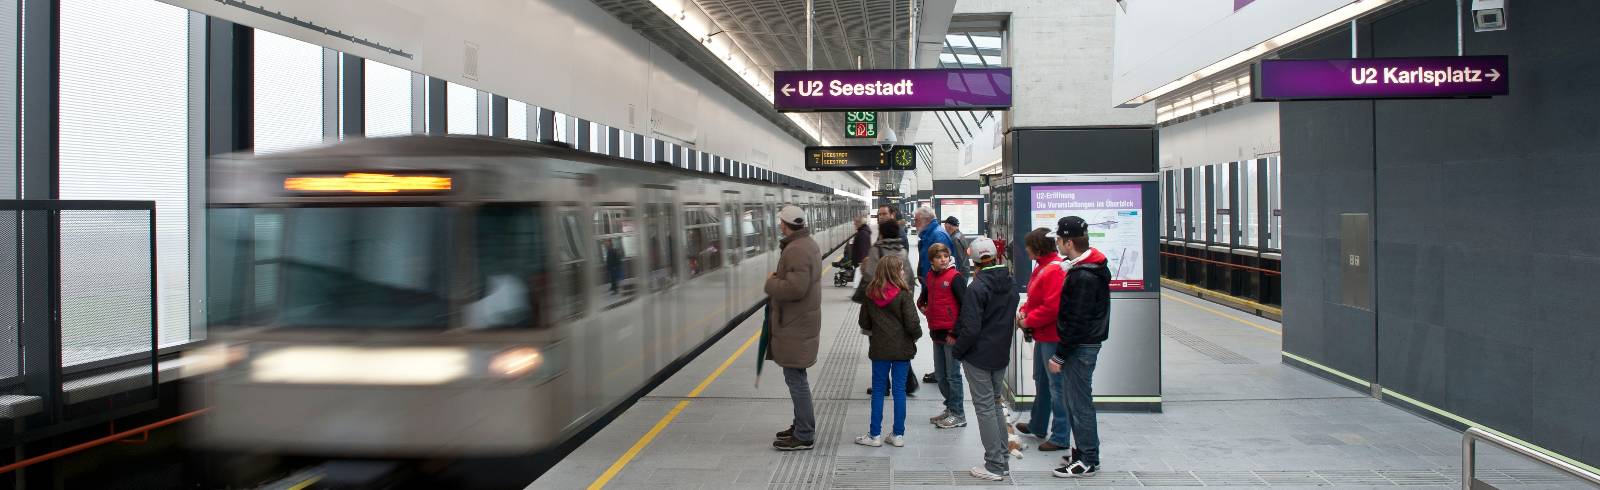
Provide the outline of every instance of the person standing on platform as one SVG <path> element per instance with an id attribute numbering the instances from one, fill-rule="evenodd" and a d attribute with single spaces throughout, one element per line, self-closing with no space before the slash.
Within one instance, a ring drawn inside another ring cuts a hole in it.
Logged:
<path id="1" fill-rule="evenodd" d="M 870 251 L 873 243 L 872 230 L 867 223 L 865 218 L 857 217 L 855 221 L 856 227 L 855 233 L 852 239 L 850 251 L 848 259 L 852 267 L 860 267 L 864 259 Z"/>
<path id="2" fill-rule="evenodd" d="M 1099 251 L 1090 247 L 1087 231 L 1088 225 L 1081 217 L 1069 216 L 1058 220 L 1057 240 L 1060 250 L 1068 261 L 1061 266 L 1066 269 L 1066 280 L 1061 292 L 1057 326 L 1059 338 L 1059 348 L 1047 365 L 1048 372 L 1064 374 L 1064 394 L 1067 402 L 1075 448 L 1069 456 L 1063 457 L 1065 465 L 1052 471 L 1054 476 L 1067 478 L 1093 476 L 1098 470 L 1100 462 L 1097 419 L 1092 397 L 1092 379 L 1101 345 L 1108 337 L 1111 275 L 1107 266 L 1107 258 Z"/>
<path id="3" fill-rule="evenodd" d="M 949 216 L 943 222 L 942 226 L 951 239 L 954 244 L 953 253 L 953 257 L 957 268 L 961 274 L 966 275 L 972 270 L 969 264 L 969 258 L 967 252 L 967 247 L 969 246 L 960 230 L 960 220 L 954 216 Z"/>
<path id="4" fill-rule="evenodd" d="M 1059 313 L 1061 290 L 1067 274 L 1060 266 L 1063 261 L 1057 252 L 1057 242 L 1049 236 L 1048 228 L 1038 228 L 1025 235 L 1024 244 L 1028 254 L 1035 262 L 1026 291 L 1028 299 L 1022 304 L 1016 324 L 1024 333 L 1025 339 L 1033 343 L 1033 377 L 1035 393 L 1029 421 L 1015 424 L 1019 433 L 1031 434 L 1046 441 L 1037 446 L 1039 451 L 1057 451 L 1070 448 L 1071 430 L 1061 374 L 1051 374 L 1045 365 L 1057 352 L 1059 339 L 1056 324 Z"/>
<path id="5" fill-rule="evenodd" d="M 931 272 L 923 278 L 924 284 L 917 302 L 919 309 L 927 319 L 930 336 L 933 344 L 934 366 L 934 376 L 944 400 L 945 410 L 930 419 L 930 423 L 941 429 L 962 427 L 967 425 L 964 408 L 964 391 L 961 367 L 953 356 L 953 345 L 956 337 L 952 334 L 957 318 L 963 310 L 967 281 L 964 275 L 954 267 L 953 258 L 950 249 L 942 244 L 935 244 L 928 249 L 932 264 Z"/>
<path id="6" fill-rule="evenodd" d="M 868 433 L 855 439 L 856 444 L 878 447 L 886 442 L 882 429 L 883 402 L 887 391 L 892 390 L 894 405 L 892 433 L 887 437 L 887 443 L 897 447 L 904 446 L 906 403 L 906 383 L 911 360 L 916 354 L 916 341 L 922 336 L 920 320 L 903 271 L 908 268 L 906 261 L 897 256 L 886 256 L 877 261 L 877 268 L 866 292 L 868 303 L 861 306 L 857 324 L 869 334 L 869 356 L 872 368 L 871 418 Z"/>
<path id="7" fill-rule="evenodd" d="M 994 481 L 1002 480 L 1009 474 L 1008 437 L 1004 412 L 999 403 L 1009 359 L 1018 300 L 1012 275 L 1006 267 L 997 262 L 998 251 L 993 242 L 986 237 L 978 237 L 973 242 L 970 255 L 978 262 L 972 283 L 966 290 L 961 313 L 955 329 L 954 356 L 959 359 L 966 374 L 984 452 L 984 465 L 972 467 L 969 474 L 977 478 Z"/>
<path id="8" fill-rule="evenodd" d="M 886 257 L 897 257 L 908 264 L 908 244 L 903 235 L 903 230 L 891 210 L 880 213 L 878 242 L 873 245 L 862 261 L 860 268 L 861 275 L 856 290 L 851 297 L 852 301 L 866 307 L 869 301 L 867 295 L 869 283 L 874 279 L 879 261 Z M 904 292 L 909 297 L 915 293 L 911 286 L 917 282 L 908 265 L 901 269 L 904 273 L 903 282 L 908 285 Z M 916 376 L 908 366 L 907 371 L 906 393 L 916 393 L 918 386 Z M 862 329 L 862 335 L 869 335 L 868 330 Z"/>
<path id="9" fill-rule="evenodd" d="M 914 211 L 914 223 L 919 232 L 919 241 L 918 245 L 919 253 L 917 276 L 919 280 L 925 277 L 931 269 L 931 263 L 927 249 L 937 242 L 953 250 L 956 245 L 942 227 L 936 223 L 937 218 L 932 208 L 928 206 L 921 206 Z"/>
<path id="10" fill-rule="evenodd" d="M 777 268 L 766 280 L 764 290 L 769 297 L 771 324 L 769 358 L 781 367 L 793 402 L 794 420 L 789 429 L 778 433 L 773 448 L 786 451 L 812 449 L 815 441 L 815 416 L 806 369 L 814 365 L 818 354 L 821 325 L 821 250 L 810 235 L 803 210 L 793 205 L 783 207 L 778 216 L 783 237 L 780 243 L 780 255 Z"/>

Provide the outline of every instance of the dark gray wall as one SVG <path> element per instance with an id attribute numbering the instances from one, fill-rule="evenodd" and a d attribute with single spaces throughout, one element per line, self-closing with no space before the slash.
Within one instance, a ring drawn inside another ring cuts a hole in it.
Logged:
<path id="1" fill-rule="evenodd" d="M 1157 134 L 1155 128 L 1139 127 L 1135 128 L 1017 128 L 1007 133 L 1004 142 L 1007 169 L 1013 174 L 1076 174 L 1099 173 L 1133 173 L 1156 172 L 1157 162 Z"/>
<path id="2" fill-rule="evenodd" d="M 933 195 L 978 195 L 980 191 L 978 180 L 934 180 L 932 190 Z"/>
<path id="3" fill-rule="evenodd" d="M 1284 350 L 1380 383 L 1394 391 L 1591 464 L 1600 464 L 1600 424 L 1593 420 L 1600 402 L 1600 286 L 1600 83 L 1600 38 L 1591 34 L 1600 21 L 1600 3 L 1589 0 L 1543 0 L 1511 4 L 1509 31 L 1465 34 L 1466 54 L 1507 54 L 1511 60 L 1511 96 L 1492 99 L 1355 102 L 1290 102 L 1280 105 L 1283 143 L 1285 219 Z M 1371 57 L 1455 54 L 1454 0 L 1431 0 L 1364 25 Z M 1375 231 L 1375 314 L 1338 305 L 1338 213 L 1372 211 Z M 1296 49 L 1294 57 L 1348 57 L 1347 33 Z"/>

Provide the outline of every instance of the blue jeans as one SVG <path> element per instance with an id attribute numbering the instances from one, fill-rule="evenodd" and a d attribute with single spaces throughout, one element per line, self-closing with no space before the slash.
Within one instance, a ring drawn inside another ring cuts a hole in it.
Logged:
<path id="1" fill-rule="evenodd" d="M 1071 419 L 1072 435 L 1083 461 L 1091 465 L 1100 464 L 1097 419 L 1092 397 L 1092 379 L 1101 345 L 1094 345 L 1078 345 L 1062 357 L 1067 361 L 1062 370 L 1066 380 L 1066 397 Z"/>
<path id="2" fill-rule="evenodd" d="M 1031 409 L 1028 429 L 1033 435 L 1045 439 L 1057 446 L 1066 447 L 1070 445 L 1071 426 L 1067 401 L 1063 394 L 1064 372 L 1060 374 L 1050 374 L 1047 368 L 1047 363 L 1057 352 L 1059 344 L 1051 342 L 1036 342 L 1034 344 L 1034 357 L 1033 376 L 1035 384 L 1035 398 Z"/>
<path id="3" fill-rule="evenodd" d="M 910 365 L 910 361 L 888 361 L 872 360 L 872 381 L 871 420 L 869 426 L 869 434 L 874 437 L 882 435 L 882 423 L 885 390 L 892 386 L 894 405 L 893 435 L 905 435 L 906 395 L 906 379 Z"/>
<path id="4" fill-rule="evenodd" d="M 954 358 L 954 346 L 935 342 L 933 346 L 934 354 L 934 372 L 946 409 L 959 418 L 965 419 L 964 405 L 964 389 L 961 363 Z"/>

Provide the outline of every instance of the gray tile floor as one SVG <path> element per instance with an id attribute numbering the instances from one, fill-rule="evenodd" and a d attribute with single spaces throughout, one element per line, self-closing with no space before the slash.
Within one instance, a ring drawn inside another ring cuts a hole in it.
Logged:
<path id="1" fill-rule="evenodd" d="M 610 480 L 605 488 L 955 488 L 1001 486 L 1056 488 L 1068 486 L 1343 487 L 1413 486 L 1459 489 L 1459 433 L 1281 363 L 1278 324 L 1180 294 L 1164 293 L 1164 412 L 1100 414 L 1103 472 L 1092 479 L 1068 480 L 1049 476 L 1060 454 L 1032 451 L 1040 441 L 1024 437 L 1031 449 L 1012 463 L 1013 476 L 1002 482 L 985 482 L 969 477 L 965 470 L 982 461 L 976 426 L 940 431 L 925 422 L 942 408 L 936 387 L 924 387 L 908 404 L 906 447 L 869 448 L 850 443 L 854 436 L 866 432 L 868 368 L 847 289 L 832 287 L 830 277 L 825 284 L 824 327 L 818 366 L 810 370 L 821 422 L 817 451 L 782 454 L 771 449 L 772 434 L 787 427 L 791 417 L 788 395 L 780 374 L 769 364 L 757 387 L 753 349 L 744 353 Z M 759 318 L 745 322 L 528 488 L 582 488 L 590 485 L 759 329 Z M 1480 448 L 1480 478 L 1504 488 L 1584 488 L 1511 456 Z M 931 371 L 931 359 L 924 355 L 912 363 L 918 374 Z M 932 351 L 925 340 L 921 352 Z"/>

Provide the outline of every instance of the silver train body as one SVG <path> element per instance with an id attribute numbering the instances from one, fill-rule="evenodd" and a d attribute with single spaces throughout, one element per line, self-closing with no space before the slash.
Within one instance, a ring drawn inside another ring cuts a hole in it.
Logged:
<path id="1" fill-rule="evenodd" d="M 670 364 L 699 347 L 764 298 L 762 286 L 778 255 L 777 209 L 788 203 L 806 208 L 817 240 L 826 249 L 849 238 L 851 218 L 866 209 L 862 201 L 532 143 L 476 137 L 404 137 L 357 140 L 303 151 L 215 157 L 209 171 L 207 315 L 212 346 L 192 355 L 208 372 L 190 393 L 191 402 L 214 408 L 203 420 L 198 441 L 205 447 L 268 453 L 386 457 L 490 456 L 524 454 L 561 442 L 646 386 Z"/>

